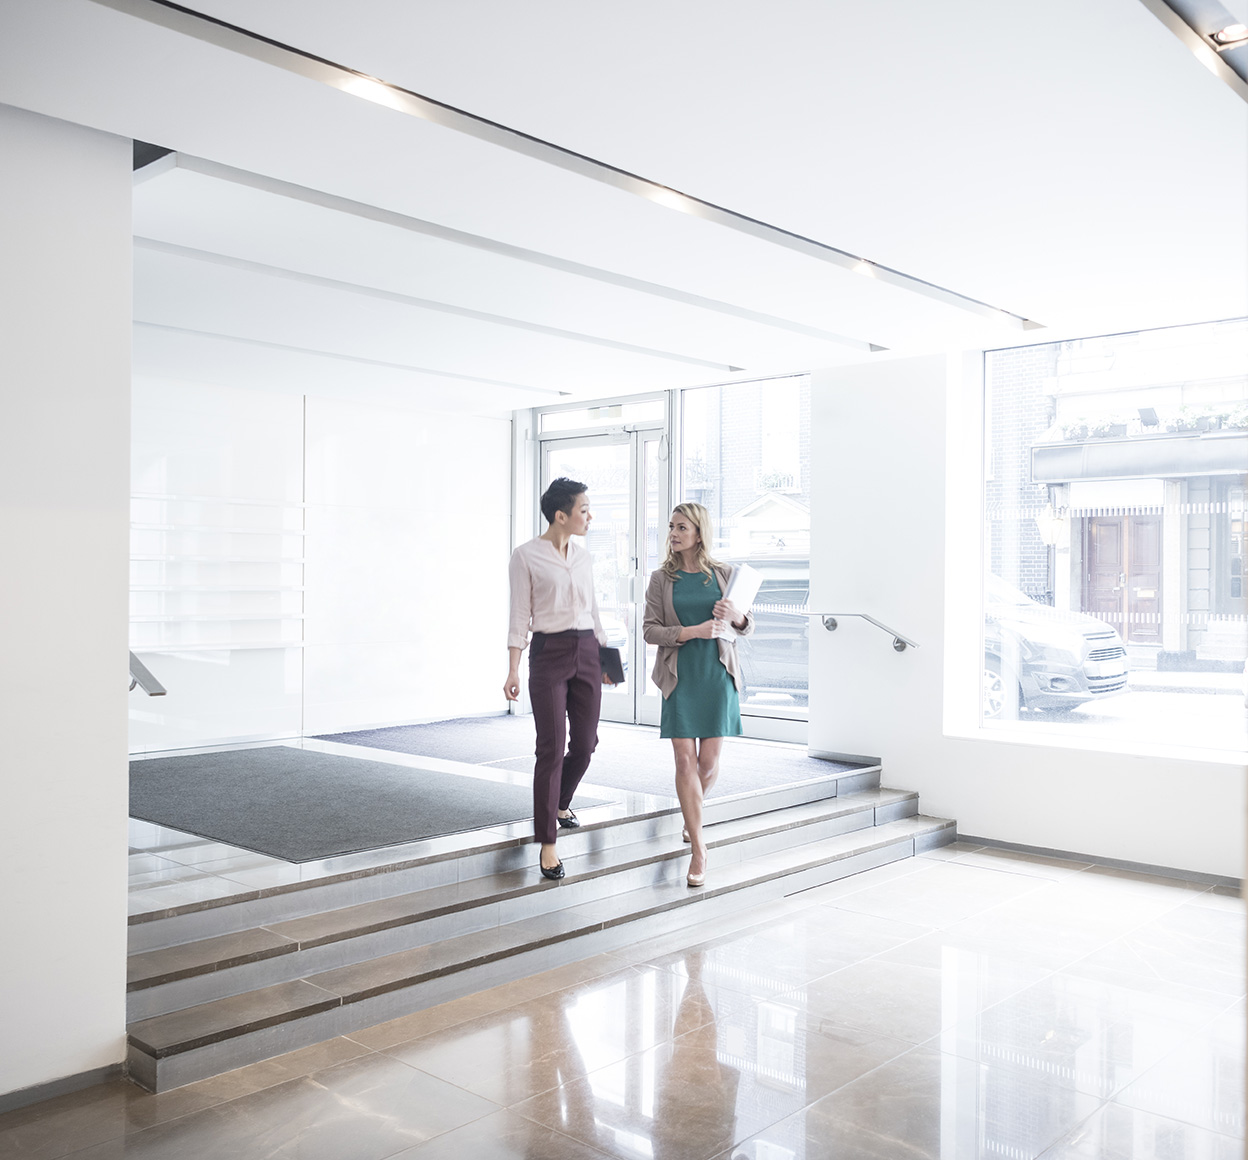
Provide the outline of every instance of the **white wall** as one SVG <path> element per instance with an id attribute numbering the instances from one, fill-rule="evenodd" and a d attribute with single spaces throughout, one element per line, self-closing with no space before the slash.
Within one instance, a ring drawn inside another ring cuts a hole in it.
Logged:
<path id="1" fill-rule="evenodd" d="M 510 545 L 511 421 L 388 407 L 347 400 L 165 380 L 138 380 L 134 384 L 131 646 L 169 691 L 164 698 L 131 697 L 131 750 L 142 752 L 350 730 L 502 710 L 506 655 L 507 559 Z"/>
<path id="2" fill-rule="evenodd" d="M 0 105 L 0 151 L 6 175 L 0 185 L 0 438 L 0 638 L 5 646 L 0 671 L 0 730 L 4 768 L 0 781 L 0 923 L 5 947 L 0 963 L 0 1094 L 113 1065 L 124 1057 L 127 812 L 126 715 L 126 624 L 131 266 L 130 142 Z"/>
<path id="3" fill-rule="evenodd" d="M 882 757 L 886 784 L 920 791 L 923 812 L 956 818 L 960 832 L 1002 841 L 1233 877 L 1244 873 L 1244 767 L 1175 757 L 1140 756 L 946 736 L 946 671 L 951 682 L 977 682 L 978 608 L 966 596 L 978 593 L 978 425 L 964 360 L 927 357 L 817 372 L 812 379 L 812 442 L 814 447 L 811 608 L 819 610 L 870 613 L 920 643 L 920 649 L 896 653 L 886 635 L 860 621 L 844 619 L 836 632 L 812 631 L 810 745 L 812 749 Z M 946 591 L 950 594 L 952 633 L 946 636 Z"/>
<path id="4" fill-rule="evenodd" d="M 401 410 L 310 396 L 307 401 L 307 514 L 305 732 L 314 734 L 504 710 L 501 686 L 506 673 L 507 563 L 510 547 L 511 430 L 510 420 Z"/>
<path id="5" fill-rule="evenodd" d="M 169 692 L 160 698 L 131 695 L 130 751 L 142 752 L 299 735 L 302 721 L 304 406 L 300 396 L 163 380 L 139 379 L 133 385 L 131 647 Z"/>

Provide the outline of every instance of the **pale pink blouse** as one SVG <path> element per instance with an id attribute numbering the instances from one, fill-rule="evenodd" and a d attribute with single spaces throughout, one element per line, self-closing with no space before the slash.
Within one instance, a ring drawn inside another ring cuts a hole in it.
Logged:
<path id="1" fill-rule="evenodd" d="M 600 644 L 606 644 L 606 635 L 601 625 L 594 591 L 592 561 L 587 551 L 570 540 L 566 558 L 550 541 L 537 537 L 515 548 L 509 563 L 510 593 L 510 615 L 508 646 L 524 649 L 529 632 L 556 633 L 572 629 L 593 629 Z"/>

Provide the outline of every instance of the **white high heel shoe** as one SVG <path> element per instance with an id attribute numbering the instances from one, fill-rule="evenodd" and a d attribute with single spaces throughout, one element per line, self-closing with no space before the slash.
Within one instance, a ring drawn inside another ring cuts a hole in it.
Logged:
<path id="1" fill-rule="evenodd" d="M 687 874 L 686 882 L 689 887 L 701 887 L 705 885 L 706 877 L 705 869 L 707 859 L 704 859 L 704 869 L 702 873 L 696 875 L 691 872 Z"/>

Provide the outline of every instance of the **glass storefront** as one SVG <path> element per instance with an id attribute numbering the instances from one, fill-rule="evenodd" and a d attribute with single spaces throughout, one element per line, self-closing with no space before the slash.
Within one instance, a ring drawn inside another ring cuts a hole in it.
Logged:
<path id="1" fill-rule="evenodd" d="M 683 500 L 699 502 L 709 509 L 715 532 L 714 555 L 729 563 L 746 563 L 763 574 L 762 586 L 754 608 L 756 631 L 737 643 L 745 684 L 742 712 L 759 716 L 806 718 L 808 701 L 810 520 L 810 381 L 803 376 L 686 390 L 681 393 L 681 447 L 679 492 Z"/>
<path id="2" fill-rule="evenodd" d="M 1244 474 L 1248 467 L 1248 319 L 989 352 L 986 360 L 983 713 L 986 728 L 1044 728 L 1127 742 L 1238 750 L 1244 743 L 1244 662 L 1248 654 L 1248 596 L 1244 588 Z"/>

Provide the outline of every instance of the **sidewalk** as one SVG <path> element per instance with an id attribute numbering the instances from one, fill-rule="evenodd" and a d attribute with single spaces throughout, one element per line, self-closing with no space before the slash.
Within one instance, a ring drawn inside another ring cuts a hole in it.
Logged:
<path id="1" fill-rule="evenodd" d="M 1136 691 L 1163 692 L 1180 692 L 1237 695 L 1242 697 L 1245 693 L 1245 674 L 1196 672 L 1161 672 L 1149 670 L 1138 670 L 1129 672 L 1129 689 Z"/>

